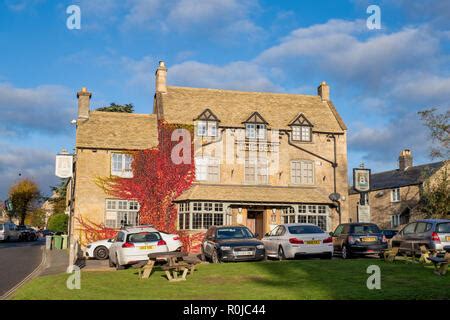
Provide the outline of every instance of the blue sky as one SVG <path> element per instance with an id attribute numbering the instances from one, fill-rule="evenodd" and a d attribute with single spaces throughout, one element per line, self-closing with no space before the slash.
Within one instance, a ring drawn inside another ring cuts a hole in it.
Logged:
<path id="1" fill-rule="evenodd" d="M 330 85 L 332 98 L 348 127 L 349 169 L 363 162 L 375 172 L 395 168 L 399 150 L 411 147 L 416 164 L 432 161 L 428 156 L 431 143 L 428 133 L 417 116 L 417 111 L 430 107 L 448 110 L 450 98 L 450 1 L 392 0 L 369 1 L 363 0 L 336 1 L 202 0 L 100 0 L 59 1 L 41 0 L 0 0 L 0 199 L 5 197 L 8 186 L 21 175 L 37 180 L 46 194 L 57 180 L 54 176 L 54 156 L 62 147 L 72 151 L 74 143 L 74 128 L 70 124 L 76 113 L 76 93 L 83 85 L 93 92 L 92 108 L 100 107 L 111 103 L 133 103 L 138 113 L 151 113 L 154 88 L 154 72 L 159 60 L 164 60 L 169 69 L 168 80 L 171 85 L 207 87 L 245 90 L 316 94 L 316 86 L 325 79 Z M 66 9 L 71 3 L 81 7 L 81 30 L 66 29 Z M 369 30 L 366 26 L 367 8 L 371 3 L 381 7 L 381 30 Z"/>

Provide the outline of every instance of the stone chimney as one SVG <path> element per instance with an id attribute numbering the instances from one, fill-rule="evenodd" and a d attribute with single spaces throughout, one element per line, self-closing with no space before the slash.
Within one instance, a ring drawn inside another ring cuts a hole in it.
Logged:
<path id="1" fill-rule="evenodd" d="M 167 70 L 168 70 L 165 65 L 164 61 L 159 61 L 159 66 L 156 71 L 155 76 L 156 74 L 156 92 L 165 93 L 167 93 L 167 88 L 166 84 L 167 78 Z"/>
<path id="2" fill-rule="evenodd" d="M 324 80 L 319 86 L 318 89 L 318 95 L 321 97 L 322 101 L 329 101 L 330 99 L 330 89 L 328 85 Z"/>
<path id="3" fill-rule="evenodd" d="M 81 120 L 85 120 L 89 118 L 90 104 L 90 100 L 92 95 L 91 93 L 87 91 L 86 87 L 83 87 L 80 92 L 77 93 L 78 103 L 78 119 Z"/>
<path id="4" fill-rule="evenodd" d="M 399 159 L 398 158 L 399 164 L 399 170 L 402 171 L 403 171 L 413 166 L 413 159 L 411 151 L 409 149 L 405 149 L 400 152 Z"/>

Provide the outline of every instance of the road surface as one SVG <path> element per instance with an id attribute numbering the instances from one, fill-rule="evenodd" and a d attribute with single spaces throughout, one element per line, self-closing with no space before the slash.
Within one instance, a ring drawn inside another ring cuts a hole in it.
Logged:
<path id="1" fill-rule="evenodd" d="M 0 242 L 0 297 L 3 295 L 20 282 L 36 269 L 40 264 L 42 260 L 42 247 L 45 243 L 45 241 L 39 240 L 32 242 Z"/>

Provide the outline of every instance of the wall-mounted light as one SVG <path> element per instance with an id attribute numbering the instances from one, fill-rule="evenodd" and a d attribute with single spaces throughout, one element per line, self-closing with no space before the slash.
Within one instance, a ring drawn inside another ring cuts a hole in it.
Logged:
<path id="1" fill-rule="evenodd" d="M 275 214 L 276 214 L 277 210 L 276 208 L 272 208 L 272 213 Z"/>
<path id="2" fill-rule="evenodd" d="M 240 213 L 242 213 L 242 209 L 243 210 L 240 206 L 238 209 L 239 214 Z"/>

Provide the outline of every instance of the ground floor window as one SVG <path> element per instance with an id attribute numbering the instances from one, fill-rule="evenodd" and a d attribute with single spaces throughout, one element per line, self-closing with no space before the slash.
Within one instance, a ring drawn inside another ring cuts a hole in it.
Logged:
<path id="1" fill-rule="evenodd" d="M 133 226 L 138 225 L 139 211 L 140 207 L 138 202 L 134 201 L 115 199 L 106 199 L 106 212 L 105 223 L 106 227 L 113 228 L 119 228 L 123 226 Z"/>
<path id="2" fill-rule="evenodd" d="M 227 224 L 231 221 L 231 217 L 226 212 L 226 205 L 222 203 L 206 202 L 187 202 L 178 204 L 178 229 L 183 230 L 190 230 L 207 229 L 214 225 L 222 225 Z"/>
<path id="3" fill-rule="evenodd" d="M 301 204 L 282 209 L 282 223 L 310 223 L 314 224 L 318 226 L 325 231 L 329 230 L 329 207 L 325 205 L 311 205 Z"/>

